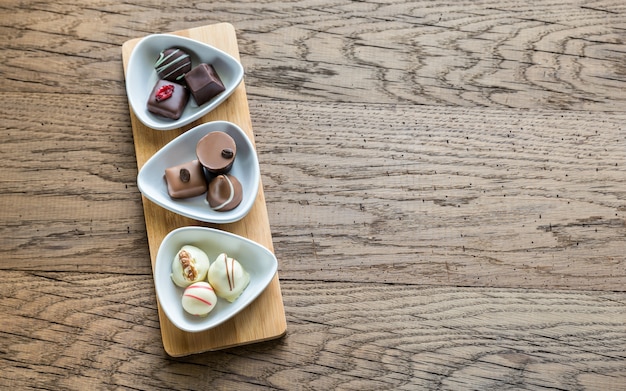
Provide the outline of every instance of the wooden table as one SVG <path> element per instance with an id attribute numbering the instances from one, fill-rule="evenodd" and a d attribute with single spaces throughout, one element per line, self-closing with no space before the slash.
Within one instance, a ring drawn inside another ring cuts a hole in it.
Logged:
<path id="1" fill-rule="evenodd" d="M 97 1 L 21 2 L 10 0 L 1 3 L 3 101 L 1 113 L 0 240 L 0 387 L 12 389 L 155 389 L 468 390 L 623 390 L 626 384 L 626 7 L 622 2 L 374 2 L 203 2 Z M 137 165 L 122 64 L 121 44 L 148 34 L 194 28 L 221 22 L 231 23 L 236 30 L 274 248 L 277 257 L 287 327 L 284 338 L 178 358 L 171 358 L 163 349 L 141 196 L 136 185 Z"/>

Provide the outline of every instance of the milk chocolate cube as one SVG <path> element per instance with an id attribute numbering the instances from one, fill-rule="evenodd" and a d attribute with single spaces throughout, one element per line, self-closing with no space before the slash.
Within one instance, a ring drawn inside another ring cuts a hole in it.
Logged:
<path id="1" fill-rule="evenodd" d="M 194 197 L 205 193 L 208 189 L 206 180 L 203 169 L 198 160 L 193 160 L 193 161 L 165 169 L 165 178 L 167 185 L 168 194 L 173 198 L 177 199 Z"/>
<path id="2" fill-rule="evenodd" d="M 232 168 L 236 155 L 237 148 L 235 140 L 231 136 L 224 132 L 220 131 L 215 131 L 209 133 L 202 137 L 196 145 L 196 155 L 201 165 L 211 174 L 223 174 L 228 172 Z"/>
<path id="3" fill-rule="evenodd" d="M 225 90 L 224 86 L 213 66 L 205 63 L 201 63 L 185 74 L 185 80 L 190 91 L 196 102 L 199 106 L 209 101 L 214 97 Z"/>

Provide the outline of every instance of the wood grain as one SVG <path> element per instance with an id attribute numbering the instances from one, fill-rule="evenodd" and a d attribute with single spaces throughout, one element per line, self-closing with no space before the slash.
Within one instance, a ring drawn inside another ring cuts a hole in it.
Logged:
<path id="1" fill-rule="evenodd" d="M 150 274 L 150 266 L 142 207 L 136 184 L 137 169 L 131 132 L 129 126 L 128 104 L 125 97 L 9 93 L 5 96 L 10 103 L 0 108 L 0 120 L 3 126 L 0 142 L 3 172 L 0 184 L 1 233 L 0 249 L 2 253 L 3 267 L 15 270 L 45 270 L 91 272 L 98 270 L 115 273 Z"/>
<path id="2" fill-rule="evenodd" d="M 31 4 L 10 0 L 2 3 L 1 32 L 6 38 L 5 59 L 0 66 L 9 90 L 26 92 L 77 93 L 125 94 L 118 48 L 126 40 L 151 33 L 174 31 L 221 22 L 230 22 L 236 26 L 250 96 L 285 100 L 473 106 L 567 109 L 602 111 L 622 110 L 626 101 L 622 92 L 626 85 L 623 59 L 625 38 L 626 10 L 622 1 L 607 1 L 592 5 L 572 0 L 557 2 L 531 1 L 502 1 L 434 3 L 420 1 L 370 2 L 328 1 L 318 5 L 299 5 L 290 1 L 239 1 L 225 6 L 220 3 L 178 3 L 163 8 L 162 2 L 140 1 L 120 3 L 111 0 L 61 1 L 50 4 L 35 3 Z"/>
<path id="3" fill-rule="evenodd" d="M 3 103 L 0 107 L 0 359 L 0 389 L 47 390 L 124 389 L 152 390 L 215 389 L 345 390 L 394 389 L 461 390 L 623 390 L 626 379 L 624 216 L 624 114 L 626 5 L 620 1 L 393 1 L 292 1 L 182 2 L 93 0 L 42 2 L 7 0 L 0 3 Z M 135 183 L 137 170 L 119 46 L 128 40 L 152 33 L 187 29 L 227 21 L 236 28 L 274 246 L 278 259 L 288 332 L 282 339 L 174 359 L 163 352 L 141 199 Z"/>
<path id="4" fill-rule="evenodd" d="M 5 272 L 0 287 L 2 312 L 11 316 L 0 318 L 2 365 L 0 384 L 20 389 L 64 389 L 109 388 L 164 390 L 203 389 L 335 389 L 339 390 L 424 389 L 528 389 L 588 389 L 619 390 L 626 380 L 623 362 L 626 349 L 626 294 L 606 292 L 525 290 L 482 288 L 446 288 L 407 286 L 394 284 L 282 281 L 289 325 L 288 335 L 284 339 L 176 359 L 168 359 L 162 351 L 152 283 L 142 276 L 37 272 Z"/>
<path id="5" fill-rule="evenodd" d="M 309 104 L 261 101 L 251 105 L 264 189 L 280 272 L 292 278 L 345 281 L 367 281 L 377 277 L 391 283 L 478 286 L 624 290 L 626 271 L 623 254 L 626 150 L 623 113 L 604 113 L 599 121 L 594 113 L 489 109 L 443 108 L 405 105 Z M 9 135 L 30 134 L 32 138 L 6 137 L 0 147 L 7 168 L 0 198 L 5 206 L 18 202 L 26 208 L 5 208 L 1 248 L 20 262 L 11 269 L 71 271 L 77 267 L 84 272 L 150 273 L 141 207 L 136 184 L 128 131 L 113 127 L 102 130 L 97 121 L 85 128 L 65 124 L 84 109 L 69 97 L 59 110 L 56 102 L 41 102 L 42 110 L 57 110 L 60 124 L 12 123 Z M 128 114 L 128 107 L 111 102 L 100 106 L 104 116 L 120 119 Z M 17 110 L 28 98 L 15 96 L 8 111 Z M 29 150 L 40 159 L 23 163 L 24 150 Z M 66 163 L 64 156 L 79 156 L 82 164 Z M 84 105 L 94 105 L 103 98 L 85 97 Z M 32 258 L 33 249 L 50 253 L 45 257 Z M 120 143 L 127 157 L 114 147 Z M 50 172 L 59 173 L 49 182 Z M 85 140 L 85 134 L 100 134 Z M 114 237 L 114 241 L 96 239 Z"/>
<path id="6" fill-rule="evenodd" d="M 277 252 L 283 259 L 282 269 L 292 276 L 349 281 L 382 281 L 391 283 L 478 286 L 539 287 L 623 290 L 626 283 L 626 262 L 623 251 L 626 224 L 624 202 L 626 198 L 626 136 L 623 114 L 602 114 L 601 119 L 591 113 L 481 109 L 319 103 L 312 107 L 298 103 L 262 103 L 253 108 L 261 159 Z M 293 220 L 302 223 L 294 228 Z"/>

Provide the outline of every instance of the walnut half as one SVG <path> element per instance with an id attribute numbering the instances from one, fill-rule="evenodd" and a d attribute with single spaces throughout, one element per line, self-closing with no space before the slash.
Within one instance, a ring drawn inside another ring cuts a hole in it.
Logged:
<path id="1" fill-rule="evenodd" d="M 183 276 L 189 281 L 195 281 L 197 277 L 198 273 L 197 269 L 195 265 L 195 261 L 189 252 L 185 250 L 181 250 L 178 255 L 183 271 Z"/>

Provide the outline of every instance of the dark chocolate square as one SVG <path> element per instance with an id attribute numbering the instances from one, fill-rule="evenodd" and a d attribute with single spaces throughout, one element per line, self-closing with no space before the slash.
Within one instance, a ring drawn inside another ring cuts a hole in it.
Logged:
<path id="1" fill-rule="evenodd" d="M 225 90 L 224 86 L 213 66 L 205 63 L 202 63 L 195 67 L 190 71 L 185 74 L 185 80 L 190 91 L 196 102 L 199 106 L 209 101 L 214 97 Z"/>

